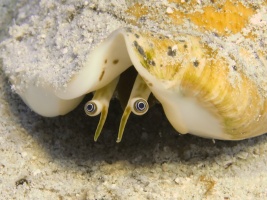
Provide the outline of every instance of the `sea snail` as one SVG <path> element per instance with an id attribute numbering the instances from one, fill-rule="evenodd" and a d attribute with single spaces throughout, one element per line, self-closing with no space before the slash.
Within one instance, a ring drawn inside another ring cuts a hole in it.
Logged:
<path id="1" fill-rule="evenodd" d="M 126 12 L 131 18 L 125 18 L 131 26 L 119 28 L 112 33 L 90 53 L 80 70 L 72 76 L 67 86 L 55 88 L 40 76 L 37 85 L 35 81 L 28 83 L 23 92 L 18 91 L 19 95 L 30 108 L 41 115 L 51 117 L 68 113 L 78 105 L 86 94 L 94 92 L 93 98 L 85 104 L 84 109 L 88 116 L 101 115 L 95 134 L 95 141 L 99 137 L 107 116 L 110 100 L 114 95 L 118 97 L 124 110 L 119 129 L 117 142 L 121 141 L 127 120 L 131 112 L 137 115 L 144 115 L 149 109 L 149 98 L 155 98 L 161 104 L 168 119 L 175 129 L 182 134 L 188 133 L 207 138 L 227 140 L 239 140 L 256 136 L 267 132 L 267 33 L 267 8 L 266 3 L 260 3 L 256 6 L 251 2 L 246 4 L 242 1 L 233 2 L 229 0 L 222 3 L 208 3 L 201 6 L 196 3 L 184 4 L 179 1 L 171 1 L 183 6 L 171 8 L 162 5 L 152 11 L 164 14 L 157 17 L 148 12 L 148 8 L 140 3 L 134 4 Z M 162 28 L 162 32 L 157 32 L 142 20 L 145 16 Z M 191 4 L 198 6 L 203 11 L 193 10 Z M 13 78 L 12 83 L 16 84 L 22 80 Z M 185 8 L 189 12 L 183 12 Z"/>

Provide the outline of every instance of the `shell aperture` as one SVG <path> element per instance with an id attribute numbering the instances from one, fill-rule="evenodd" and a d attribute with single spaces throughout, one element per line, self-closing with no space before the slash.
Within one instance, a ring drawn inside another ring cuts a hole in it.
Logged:
<path id="1" fill-rule="evenodd" d="M 121 141 L 124 129 L 129 116 L 131 112 L 137 115 L 143 115 L 148 111 L 149 107 L 147 100 L 151 92 L 145 83 L 139 75 L 137 75 L 136 79 L 133 86 L 127 105 L 122 116 L 120 125 L 119 130 L 117 142 Z M 94 141 L 96 141 L 101 133 L 103 127 L 108 113 L 109 103 L 117 85 L 119 81 L 119 77 L 114 80 L 106 86 L 98 90 L 94 93 L 93 99 L 87 102 L 84 107 L 85 113 L 89 116 L 95 116 L 101 113 L 99 121 L 97 128 L 95 132 Z"/>

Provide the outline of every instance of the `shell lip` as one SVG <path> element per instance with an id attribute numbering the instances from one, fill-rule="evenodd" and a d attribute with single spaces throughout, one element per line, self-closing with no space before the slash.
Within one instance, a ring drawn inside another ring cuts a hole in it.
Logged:
<path id="1" fill-rule="evenodd" d="M 125 39 L 123 34 L 124 30 L 122 28 L 115 31 L 92 52 L 88 57 L 85 63 L 83 68 L 77 73 L 67 85 L 67 87 L 63 87 L 56 90 L 55 95 L 63 99 L 70 99 L 78 97 L 97 90 L 107 85 L 115 79 L 124 71 L 132 65 L 132 61 L 129 57 L 128 52 L 126 46 Z"/>

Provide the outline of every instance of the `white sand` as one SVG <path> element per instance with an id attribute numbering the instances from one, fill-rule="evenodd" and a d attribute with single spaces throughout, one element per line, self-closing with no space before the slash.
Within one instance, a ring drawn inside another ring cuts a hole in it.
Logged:
<path id="1" fill-rule="evenodd" d="M 252 139 L 236 142 L 227 142 L 206 140 L 192 136 L 179 136 L 171 127 L 165 118 L 160 106 L 153 107 L 145 117 L 131 117 L 121 144 L 116 144 L 115 139 L 121 111 L 117 101 L 112 102 L 110 115 L 98 143 L 93 143 L 93 135 L 98 119 L 85 117 L 82 105 L 73 112 L 65 116 L 56 118 L 43 118 L 30 111 L 17 95 L 11 92 L 10 85 L 1 69 L 0 74 L 0 89 L 1 93 L 0 114 L 0 199 L 113 199 L 232 199 L 267 199 L 267 139 L 266 135 Z M 10 10 L 18 8 L 8 0 L 1 0 L 0 9 L 1 39 L 8 37 L 6 31 L 12 19 Z M 19 7 L 28 2 L 21 1 Z"/>

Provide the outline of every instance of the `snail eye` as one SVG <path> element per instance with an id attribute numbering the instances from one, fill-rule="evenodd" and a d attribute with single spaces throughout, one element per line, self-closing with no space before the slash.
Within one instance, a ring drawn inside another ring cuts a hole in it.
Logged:
<path id="1" fill-rule="evenodd" d="M 146 100 L 143 99 L 139 99 L 135 101 L 134 104 L 134 111 L 140 114 L 145 114 L 148 110 L 148 104 Z"/>
<path id="2" fill-rule="evenodd" d="M 84 108 L 85 112 L 88 116 L 94 116 L 94 114 L 95 114 L 97 110 L 97 106 L 96 103 L 92 102 L 93 101 L 89 101 L 85 104 Z"/>

